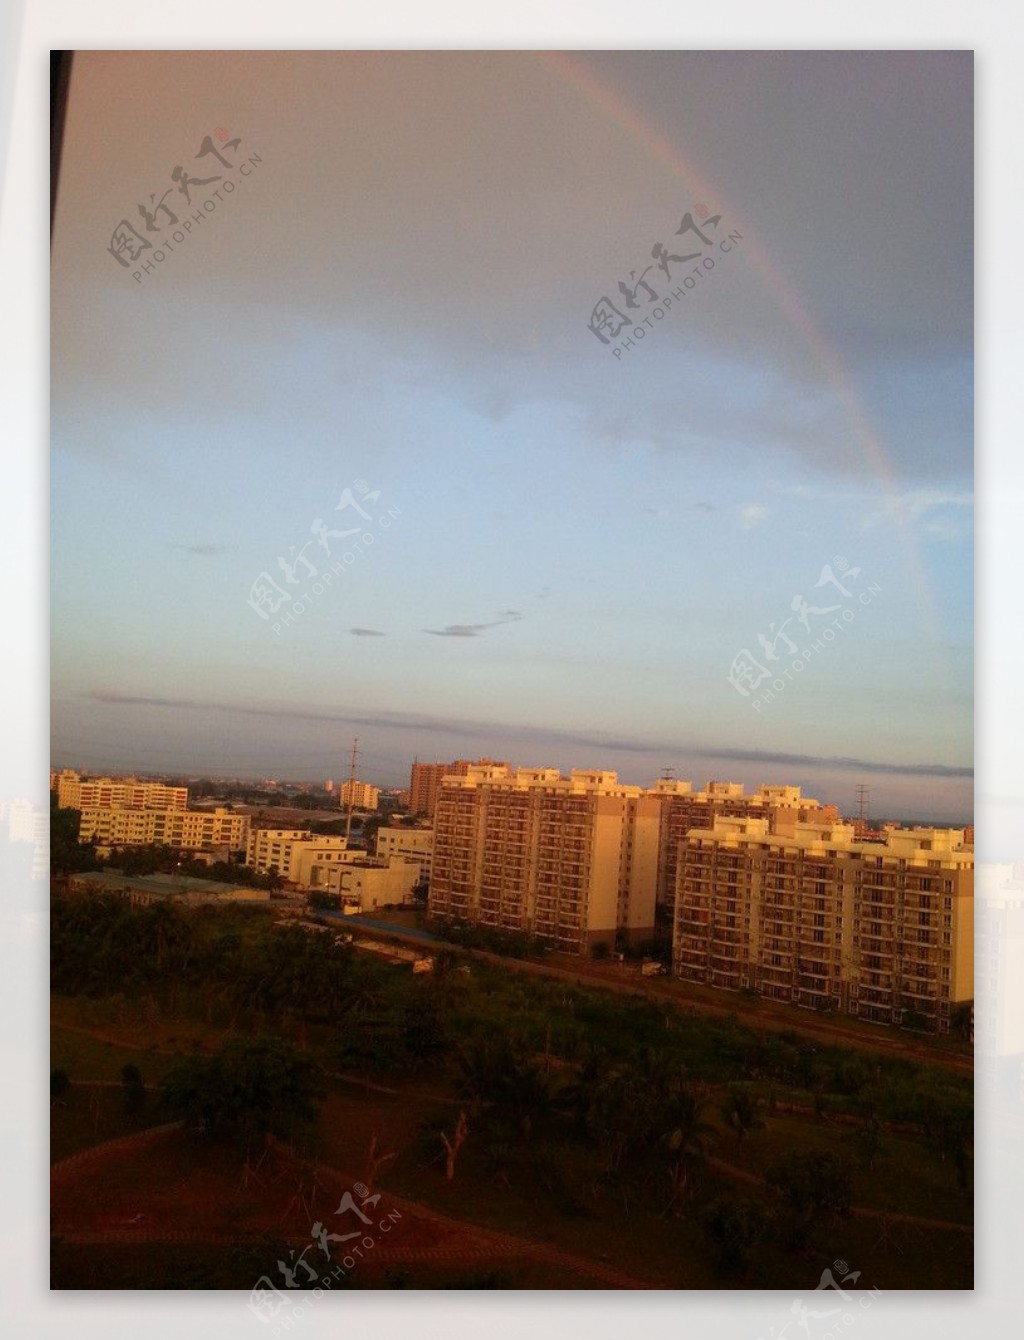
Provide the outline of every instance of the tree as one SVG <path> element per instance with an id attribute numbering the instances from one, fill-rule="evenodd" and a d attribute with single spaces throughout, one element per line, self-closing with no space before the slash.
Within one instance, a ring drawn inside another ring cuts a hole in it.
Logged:
<path id="1" fill-rule="evenodd" d="M 688 1086 L 677 1084 L 664 1098 L 659 1120 L 663 1130 L 661 1145 L 668 1155 L 671 1195 L 667 1210 L 679 1215 L 682 1203 L 690 1193 L 695 1173 L 702 1167 L 706 1160 L 706 1143 L 713 1135 L 713 1127 L 702 1119 L 702 1105 Z"/>
<path id="2" fill-rule="evenodd" d="M 146 1099 L 146 1090 L 140 1071 L 136 1065 L 129 1063 L 122 1067 L 121 1073 L 122 1089 L 122 1109 L 126 1117 L 133 1119 L 139 1114 L 145 1105 Z"/>
<path id="3" fill-rule="evenodd" d="M 875 1163 L 882 1148 L 881 1129 L 879 1121 L 873 1116 L 869 1116 L 855 1133 L 854 1139 L 861 1162 L 870 1171 L 874 1170 Z"/>
<path id="4" fill-rule="evenodd" d="M 56 877 L 98 869 L 102 866 L 95 854 L 94 842 L 80 843 L 78 839 L 81 815 L 79 810 L 57 807 L 55 792 L 51 792 L 50 815 L 50 860 L 51 874 Z"/>
<path id="5" fill-rule="evenodd" d="M 308 905 L 311 910 L 338 910 L 340 906 L 340 895 L 321 890 L 311 892 L 308 896 Z"/>
<path id="6" fill-rule="evenodd" d="M 446 1180 L 454 1180 L 457 1157 L 468 1136 L 468 1125 L 465 1110 L 461 1109 L 451 1138 L 442 1128 L 440 1137 L 446 1152 Z"/>
<path id="7" fill-rule="evenodd" d="M 372 1133 L 366 1157 L 367 1165 L 363 1177 L 363 1182 L 367 1190 L 366 1194 L 371 1195 L 381 1168 L 397 1156 L 397 1151 L 384 1154 L 380 1153 L 378 1132 L 375 1128 Z"/>
<path id="8" fill-rule="evenodd" d="M 720 1111 L 727 1125 L 736 1135 L 738 1140 L 742 1140 L 749 1132 L 764 1128 L 764 1123 L 758 1115 L 758 1103 L 746 1088 L 732 1083 L 728 1089 L 726 1097 L 720 1106 Z"/>
<path id="9" fill-rule="evenodd" d="M 313 1120 L 324 1092 L 318 1066 L 290 1045 L 275 1036 L 228 1042 L 211 1058 L 191 1057 L 177 1064 L 164 1081 L 162 1101 L 167 1108 L 183 1117 L 190 1126 L 215 1138 L 242 1137 L 247 1141 L 270 1132 L 288 1138 Z"/>
<path id="10" fill-rule="evenodd" d="M 780 1195 L 792 1213 L 790 1240 L 794 1246 L 804 1242 L 816 1221 L 844 1218 L 850 1214 L 852 1193 L 851 1177 L 845 1161 L 828 1151 L 794 1151 L 771 1166 L 766 1172 L 765 1181 Z"/>
<path id="11" fill-rule="evenodd" d="M 703 1216 L 702 1226 L 714 1249 L 719 1268 L 728 1273 L 744 1273 L 749 1265 L 754 1248 L 766 1237 L 770 1229 L 770 1218 L 764 1207 L 757 1202 L 745 1198 L 722 1196 L 711 1202 Z"/>
<path id="12" fill-rule="evenodd" d="M 973 1034 L 973 1028 L 974 1012 L 973 1001 L 965 1001 L 956 1005 L 951 1012 L 950 1019 L 950 1032 L 962 1042 L 969 1042 Z"/>

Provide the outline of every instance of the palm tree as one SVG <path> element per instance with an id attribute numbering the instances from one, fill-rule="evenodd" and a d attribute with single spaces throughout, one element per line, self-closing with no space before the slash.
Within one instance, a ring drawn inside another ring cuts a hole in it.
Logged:
<path id="1" fill-rule="evenodd" d="M 714 1136 L 714 1128 L 702 1119 L 703 1105 L 688 1086 L 679 1084 L 669 1096 L 662 1113 L 663 1132 L 660 1143 L 667 1156 L 671 1196 L 665 1212 L 681 1213 L 681 1204 L 691 1192 L 696 1174 L 706 1161 L 706 1144 Z"/>
<path id="2" fill-rule="evenodd" d="M 734 1131 L 739 1141 L 753 1130 L 763 1129 L 764 1123 L 758 1115 L 759 1104 L 746 1088 L 736 1085 L 730 1085 L 727 1094 L 719 1109 L 728 1127 Z"/>

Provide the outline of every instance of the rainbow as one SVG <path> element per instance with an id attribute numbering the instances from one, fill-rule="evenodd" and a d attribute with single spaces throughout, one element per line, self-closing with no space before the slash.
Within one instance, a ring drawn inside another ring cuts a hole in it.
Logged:
<path id="1" fill-rule="evenodd" d="M 909 514 L 902 502 L 885 446 L 859 397 L 855 383 L 834 348 L 829 343 L 811 313 L 791 287 L 784 274 L 754 235 L 745 229 L 742 253 L 759 281 L 763 284 L 791 326 L 796 330 L 848 416 L 865 459 L 882 486 L 897 522 L 912 578 L 925 615 L 934 632 L 938 625 L 933 598 L 910 524 Z M 617 93 L 612 91 L 579 56 L 557 51 L 535 52 L 539 65 L 569 86 L 589 105 L 632 135 L 655 160 L 686 185 L 693 201 L 702 199 L 739 226 L 741 215 L 666 136 L 644 119 Z"/>

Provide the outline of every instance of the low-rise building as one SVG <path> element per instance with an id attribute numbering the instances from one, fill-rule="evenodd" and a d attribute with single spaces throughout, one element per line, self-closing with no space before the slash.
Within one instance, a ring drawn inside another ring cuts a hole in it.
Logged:
<path id="1" fill-rule="evenodd" d="M 172 900 L 190 905 L 235 903 L 252 904 L 268 904 L 270 897 L 269 891 L 241 885 L 161 874 L 142 876 L 128 876 L 119 871 L 109 869 L 70 875 L 68 888 L 71 893 L 82 895 L 114 894 L 137 906 Z"/>
<path id="2" fill-rule="evenodd" d="M 429 882 L 432 867 L 434 844 L 434 830 L 430 827 L 418 827 L 388 826 L 379 829 L 376 836 L 376 854 L 379 859 L 388 860 L 393 857 L 412 863 L 417 867 L 417 883 Z"/>
<path id="3" fill-rule="evenodd" d="M 363 856 L 326 872 L 327 882 L 322 886 L 324 891 L 340 895 L 341 907 L 365 912 L 384 906 L 391 906 L 414 902 L 413 893 L 417 880 L 416 868 L 413 864 L 394 857 L 387 863 Z"/>
<path id="4" fill-rule="evenodd" d="M 80 810 L 122 810 L 126 809 L 167 810 L 186 810 L 188 803 L 188 788 L 168 786 L 159 782 L 142 781 L 136 778 L 85 778 L 72 769 L 65 769 L 58 774 L 56 783 L 58 807 Z"/>
<path id="5" fill-rule="evenodd" d="M 350 848 L 346 837 L 341 835 L 318 835 L 307 829 L 282 829 L 256 828 L 251 831 L 247 851 L 246 862 L 256 873 L 267 874 L 275 870 L 285 882 L 302 889 L 321 889 L 329 886 L 329 872 L 335 867 L 366 856 L 362 851 Z"/>
<path id="6" fill-rule="evenodd" d="M 249 834 L 249 818 L 218 807 L 210 812 L 176 809 L 97 808 L 82 810 L 79 828 L 79 842 L 93 841 L 99 848 L 112 849 L 125 846 L 157 844 L 192 851 L 221 851 L 227 853 L 245 850 Z"/>

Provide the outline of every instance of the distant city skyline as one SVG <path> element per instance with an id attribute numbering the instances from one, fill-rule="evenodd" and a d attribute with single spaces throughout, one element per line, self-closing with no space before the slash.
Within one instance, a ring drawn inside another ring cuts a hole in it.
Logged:
<path id="1" fill-rule="evenodd" d="M 753 793 L 762 785 L 795 785 L 825 804 L 836 804 L 847 817 L 855 817 L 860 803 L 858 787 L 866 787 L 865 807 L 868 819 L 924 818 L 953 824 L 974 822 L 971 802 L 956 810 L 955 789 L 962 779 L 928 772 L 930 785 L 947 780 L 952 791 L 946 803 L 932 809 L 921 801 L 922 791 L 910 779 L 883 766 L 855 760 L 836 760 L 831 771 L 810 759 L 787 761 L 796 771 L 760 772 L 757 759 L 746 762 L 723 757 L 702 759 L 687 771 L 668 763 L 655 770 L 641 761 L 628 767 L 588 754 L 586 762 L 571 754 L 560 757 L 527 755 L 510 761 L 511 768 L 558 767 L 565 775 L 575 770 L 596 769 L 616 772 L 621 782 L 631 785 L 651 786 L 666 774 L 683 781 L 691 781 L 696 792 L 710 782 L 741 782 L 745 791 Z M 178 766 L 156 767 L 84 764 L 76 760 L 56 759 L 52 765 L 55 770 L 70 768 L 94 775 L 155 776 L 253 784 L 261 782 L 321 788 L 328 779 L 314 769 L 285 771 L 274 767 L 230 773 Z M 396 772 L 373 750 L 369 756 L 381 761 L 379 770 L 362 761 L 357 771 L 358 782 L 368 782 L 384 791 L 409 790 L 411 764 L 444 761 L 423 757 L 411 759 Z M 882 809 L 879 796 L 907 796 L 906 804 L 895 799 L 896 809 Z M 348 779 L 335 779 L 333 798 Z M 885 776 L 888 780 L 881 786 L 872 784 L 872 777 Z M 717 771 L 708 769 L 713 762 L 719 764 Z"/>
<path id="2" fill-rule="evenodd" d="M 367 749 L 361 776 L 387 787 L 406 784 L 410 761 L 491 755 L 537 766 L 614 768 L 626 782 L 648 783 L 669 767 L 681 778 L 792 783 L 851 814 L 859 782 L 871 787 L 871 813 L 965 820 L 972 813 L 972 381 L 973 55 L 946 51 L 495 52 L 81 52 L 76 54 L 54 239 L 52 290 L 52 760 L 86 768 L 344 779 L 353 733 Z M 644 331 L 617 358 L 593 326 L 602 298 Z M 165 258 L 120 264 L 120 222 Z M 715 219 L 743 240 L 722 254 Z M 175 183 L 192 175 L 188 209 Z M 685 276 L 714 256 L 700 283 Z"/>

